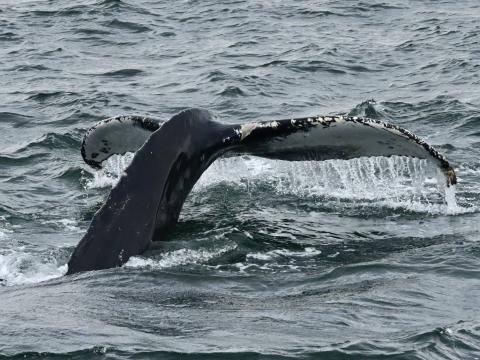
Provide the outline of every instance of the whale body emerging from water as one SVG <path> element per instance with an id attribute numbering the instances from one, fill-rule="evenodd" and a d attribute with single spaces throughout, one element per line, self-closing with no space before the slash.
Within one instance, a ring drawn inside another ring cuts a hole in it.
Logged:
<path id="1" fill-rule="evenodd" d="M 268 158 L 294 161 L 311 160 L 348 159 L 371 156 L 406 156 L 429 160 L 437 165 L 445 175 L 448 186 L 456 184 L 455 172 L 448 161 L 431 146 L 411 132 L 400 127 L 377 120 L 357 117 L 331 116 L 322 116 L 248 123 L 235 125 L 218 122 L 209 111 L 198 109 L 189 109 L 181 112 L 165 122 L 156 119 L 132 116 L 121 116 L 103 120 L 87 131 L 82 144 L 82 155 L 85 162 L 95 168 L 100 168 L 103 161 L 115 154 L 136 153 L 132 161 L 110 193 L 105 203 L 95 214 L 88 230 L 75 249 L 69 261 L 67 274 L 122 266 L 131 256 L 142 254 L 153 241 L 164 240 L 174 229 L 184 202 L 196 182 L 213 161 L 221 156 L 250 155 Z"/>

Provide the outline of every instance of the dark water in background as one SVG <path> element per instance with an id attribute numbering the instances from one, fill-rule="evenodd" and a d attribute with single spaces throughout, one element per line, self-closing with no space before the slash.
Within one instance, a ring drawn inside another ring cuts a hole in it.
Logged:
<path id="1" fill-rule="evenodd" d="M 198 1 L 22 1 L 0 0 L 0 279 L 0 359 L 45 357 L 194 359 L 230 358 L 413 359 L 480 359 L 480 188 L 480 3 L 476 0 L 454 1 Z M 168 119 L 179 110 L 193 106 L 211 109 L 226 123 L 332 113 L 353 113 L 387 120 L 407 127 L 438 147 L 456 167 L 459 179 L 455 200 L 446 202 L 433 172 L 423 161 L 377 159 L 321 163 L 288 163 L 249 158 L 221 160 L 210 168 L 189 197 L 173 239 L 118 269 L 62 277 L 68 259 L 126 160 L 112 160 L 106 171 L 96 174 L 82 163 L 79 150 L 83 131 L 100 119 L 117 114 L 139 114 Z M 372 97 L 376 104 L 361 104 Z"/>

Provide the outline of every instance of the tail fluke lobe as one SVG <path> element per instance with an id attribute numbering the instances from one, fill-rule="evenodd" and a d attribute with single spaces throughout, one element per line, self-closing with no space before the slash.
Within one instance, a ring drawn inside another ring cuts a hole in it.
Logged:
<path id="1" fill-rule="evenodd" d="M 87 130 L 83 139 L 81 150 L 82 157 L 87 164 L 95 168 L 100 168 L 103 161 L 107 160 L 111 156 L 115 154 L 124 154 L 127 152 L 136 152 L 147 140 L 151 133 L 159 129 L 163 122 L 154 118 L 135 116 L 116 116 L 99 122 Z"/>
<path id="2" fill-rule="evenodd" d="M 440 168 L 447 178 L 447 185 L 456 185 L 456 175 L 449 163 L 441 154 L 425 141 L 409 131 L 398 126 L 372 119 L 356 117 L 332 116 L 318 116 L 303 118 L 249 123 L 237 126 L 240 139 L 230 151 L 269 158 L 294 161 L 309 160 L 351 159 L 360 157 L 379 156 L 388 157 L 392 155 L 414 157 L 430 161 Z"/>

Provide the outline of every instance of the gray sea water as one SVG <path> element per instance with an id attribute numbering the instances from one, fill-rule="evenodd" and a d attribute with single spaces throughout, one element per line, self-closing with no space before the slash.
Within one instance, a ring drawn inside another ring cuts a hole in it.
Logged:
<path id="1" fill-rule="evenodd" d="M 248 0 L 214 1 L 88 0 L 0 0 L 0 359 L 40 358 L 185 359 L 270 359 L 291 358 L 350 359 L 480 359 L 480 5 L 479 0 L 261 1 Z M 84 131 L 100 119 L 121 114 L 151 115 L 165 120 L 187 107 L 204 107 L 230 123 L 336 113 L 365 115 L 405 126 L 437 147 L 457 169 L 458 187 L 446 191 L 438 182 L 434 169 L 423 161 L 402 158 L 293 163 L 244 157 L 219 160 L 204 174 L 186 202 L 176 232 L 169 241 L 115 269 L 64 276 L 67 260 L 130 157 L 112 159 L 104 171 L 95 172 L 82 162 L 79 149 Z"/>

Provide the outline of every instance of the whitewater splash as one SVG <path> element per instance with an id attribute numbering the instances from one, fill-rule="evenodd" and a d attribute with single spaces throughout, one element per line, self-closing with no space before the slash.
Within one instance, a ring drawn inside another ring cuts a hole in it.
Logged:
<path id="1" fill-rule="evenodd" d="M 413 212 L 454 215 L 474 211 L 474 209 L 459 206 L 456 199 L 455 187 L 447 187 L 445 177 L 436 167 L 425 160 L 397 156 L 387 157 L 368 157 L 349 160 L 307 161 L 293 161 L 272 160 L 250 156 L 223 158 L 216 160 L 194 186 L 193 193 L 207 191 L 210 187 L 223 183 L 233 184 L 248 189 L 265 183 L 280 195 L 291 194 L 304 198 L 312 197 L 340 202 L 354 207 L 371 206 L 395 209 L 402 209 Z M 120 175 L 130 163 L 134 155 L 128 154 L 124 156 L 115 156 L 108 160 L 102 170 L 93 173 L 93 178 L 86 182 L 86 189 L 109 187 L 114 186 L 118 181 Z"/>
<path id="2" fill-rule="evenodd" d="M 348 203 L 352 206 L 373 206 L 436 214 L 459 214 L 470 210 L 459 206 L 456 200 L 455 187 L 447 187 L 444 175 L 434 166 L 425 160 L 397 156 L 387 157 L 368 157 L 349 160 L 308 161 L 296 162 L 264 159 L 255 157 L 229 158 L 217 160 L 204 174 L 193 190 L 205 190 L 209 187 L 222 182 L 235 184 L 247 188 L 266 183 L 274 188 L 276 192 L 283 195 L 292 194 L 305 198 L 311 197 Z"/>
<path id="3" fill-rule="evenodd" d="M 67 265 L 59 265 L 54 255 L 48 256 L 42 256 L 38 254 L 25 252 L 20 249 L 8 251 L 0 255 L 0 285 L 9 286 L 14 285 L 31 284 L 49 280 L 63 276 L 67 270 Z"/>
<path id="4" fill-rule="evenodd" d="M 111 187 L 115 186 L 119 180 L 120 176 L 124 171 L 130 164 L 133 158 L 134 154 L 132 153 L 128 153 L 122 156 L 114 155 L 102 164 L 103 166 L 101 170 L 97 171 L 87 168 L 92 173 L 93 177 L 85 182 L 85 188 L 87 189 Z"/>
<path id="5" fill-rule="evenodd" d="M 16 233 L 15 228 L 7 221 L 5 217 L 0 217 L 0 242 L 2 246 L 0 248 L 0 286 L 7 286 L 28 284 L 32 284 L 60 277 L 66 273 L 68 266 L 59 260 L 62 249 L 53 247 L 45 250 L 39 251 L 34 250 L 25 245 L 18 245 L 15 240 Z M 72 224 L 77 223 L 72 220 L 66 219 L 61 219 L 57 221 L 49 220 L 41 223 L 62 227 L 66 230 L 78 232 L 80 229 Z"/>
<path id="6" fill-rule="evenodd" d="M 144 258 L 139 256 L 132 257 L 124 266 L 131 268 L 143 268 L 162 269 L 187 265 L 194 264 L 204 263 L 209 261 L 237 248 L 237 244 L 227 244 L 225 246 L 210 250 L 206 249 L 180 249 L 162 254 L 161 259 Z"/>

